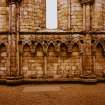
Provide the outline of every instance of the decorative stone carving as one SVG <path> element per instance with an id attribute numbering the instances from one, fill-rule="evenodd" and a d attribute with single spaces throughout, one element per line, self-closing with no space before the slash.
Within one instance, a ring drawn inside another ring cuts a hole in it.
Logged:
<path id="1" fill-rule="evenodd" d="M 81 5 L 82 4 L 86 4 L 90 3 L 90 4 L 94 3 L 94 0 L 80 0 Z"/>

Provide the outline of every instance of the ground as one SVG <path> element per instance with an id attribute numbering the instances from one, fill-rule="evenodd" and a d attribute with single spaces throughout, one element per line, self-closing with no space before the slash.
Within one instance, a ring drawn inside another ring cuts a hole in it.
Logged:
<path id="1" fill-rule="evenodd" d="M 0 88 L 0 105 L 105 105 L 105 85 L 104 83 L 98 84 L 89 85 L 77 84 L 62 84 L 42 85 L 30 85 L 12 86 L 7 86 L 1 85 Z"/>

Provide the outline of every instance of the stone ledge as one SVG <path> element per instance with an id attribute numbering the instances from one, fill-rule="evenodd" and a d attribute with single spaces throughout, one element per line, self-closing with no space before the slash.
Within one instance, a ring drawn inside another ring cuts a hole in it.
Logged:
<path id="1" fill-rule="evenodd" d="M 54 84 L 58 83 L 56 84 L 64 83 L 65 84 L 66 83 L 71 84 L 69 83 L 76 84 L 85 84 L 83 83 L 87 84 L 91 83 L 92 84 L 96 83 L 105 82 L 105 78 L 90 79 L 77 78 L 75 79 L 21 79 L 23 78 L 19 79 L 12 79 L 14 78 L 10 79 L 11 78 L 7 79 L 0 79 L 0 84 L 7 85 L 15 85 L 13 86 L 17 85 L 32 84 Z"/>
<path id="2" fill-rule="evenodd" d="M 8 80 L 18 80 L 24 78 L 21 76 L 14 77 L 12 76 L 10 77 L 5 78 Z"/>
<path id="3" fill-rule="evenodd" d="M 81 82 L 86 83 L 97 83 L 99 81 L 96 79 L 81 79 Z"/>

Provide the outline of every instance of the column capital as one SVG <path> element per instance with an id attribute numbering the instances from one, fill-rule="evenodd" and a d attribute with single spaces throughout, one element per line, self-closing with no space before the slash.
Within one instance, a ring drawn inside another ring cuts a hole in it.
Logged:
<path id="1" fill-rule="evenodd" d="M 80 0 L 80 2 L 82 5 L 85 4 L 93 4 L 94 2 L 94 0 Z"/>

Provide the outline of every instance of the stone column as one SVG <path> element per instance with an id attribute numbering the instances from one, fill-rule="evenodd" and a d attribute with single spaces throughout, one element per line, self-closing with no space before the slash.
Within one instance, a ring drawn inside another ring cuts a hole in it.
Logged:
<path id="1" fill-rule="evenodd" d="M 68 0 L 68 30 L 72 29 L 71 28 L 71 0 Z"/>
<path id="2" fill-rule="evenodd" d="M 17 75 L 17 22 L 16 24 L 17 18 L 17 5 L 15 0 L 9 0 L 9 24 L 10 38 L 10 50 L 11 48 L 10 53 L 10 73 L 11 71 L 10 76 L 12 77 L 16 77 Z"/>
<path id="3" fill-rule="evenodd" d="M 91 72 L 91 36 L 90 35 L 86 35 L 85 44 L 85 49 L 84 60 L 83 58 L 84 62 L 83 61 L 84 64 L 84 74 L 88 72 Z"/>
<path id="4" fill-rule="evenodd" d="M 86 29 L 86 7 L 87 6 L 83 5 L 83 31 L 87 30 Z"/>
<path id="5" fill-rule="evenodd" d="M 43 73 L 45 78 L 47 78 L 47 45 L 45 43 L 44 49 L 43 53 L 44 51 L 44 73 Z"/>
<path id="6" fill-rule="evenodd" d="M 85 76 L 89 78 L 93 77 L 94 69 L 93 62 L 94 64 L 92 54 L 92 50 L 91 46 L 92 48 L 91 41 L 91 35 L 87 34 L 86 37 L 84 45 L 84 49 L 85 49 L 83 57 L 83 76 Z"/>
<path id="7" fill-rule="evenodd" d="M 91 22 L 90 18 L 91 20 L 91 9 L 90 4 L 88 5 L 86 5 L 86 30 L 87 32 L 90 31 Z"/>
<path id="8" fill-rule="evenodd" d="M 47 55 L 44 55 L 44 77 L 48 76 L 47 75 Z"/>
<path id="9" fill-rule="evenodd" d="M 80 65 L 81 63 L 80 67 L 81 71 L 80 69 L 80 75 L 84 74 L 83 73 L 83 52 L 80 52 Z"/>
<path id="10" fill-rule="evenodd" d="M 92 10 L 91 12 L 93 5 L 93 4 L 95 0 L 80 0 L 81 4 L 83 7 L 83 31 L 87 32 L 91 31 L 92 23 L 91 25 L 92 19 L 91 21 L 92 17 Z"/>
<path id="11" fill-rule="evenodd" d="M 16 24 L 17 28 L 17 40 L 16 38 L 17 42 L 17 66 L 18 74 L 20 77 L 21 74 L 21 72 L 20 69 L 21 71 L 20 66 L 20 55 L 19 57 L 20 53 L 18 52 L 20 52 L 19 48 L 19 44 L 20 34 L 19 36 L 20 28 L 20 3 L 21 2 L 17 3 L 17 16 L 16 14 L 17 18 Z"/>
<path id="12" fill-rule="evenodd" d="M 92 38 L 91 40 L 91 35 L 88 34 L 89 31 L 91 31 L 91 7 L 93 4 L 94 0 L 80 0 L 82 5 L 83 5 L 83 15 L 84 13 L 83 18 L 83 31 L 86 32 L 85 40 L 84 45 L 84 49 L 83 60 L 82 58 L 83 62 L 83 70 L 82 75 L 85 77 L 90 78 L 94 75 L 93 74 L 94 69 L 93 64 L 92 49 L 91 46 L 92 48 L 91 42 Z"/>
<path id="13" fill-rule="evenodd" d="M 85 75 L 89 75 L 87 74 L 91 73 L 91 36 L 86 34 L 85 45 L 85 53 L 83 57 L 83 74 Z M 83 4 L 83 10 L 84 8 L 83 15 L 84 13 L 83 20 L 83 28 L 85 32 L 89 32 L 90 30 L 90 25 L 91 27 L 90 20 L 91 16 L 90 9 L 90 1 L 88 4 L 87 2 Z"/>
<path id="14" fill-rule="evenodd" d="M 87 1 L 83 2 L 82 1 L 83 9 L 83 31 L 88 32 L 91 30 L 91 2 L 85 2 Z"/>

